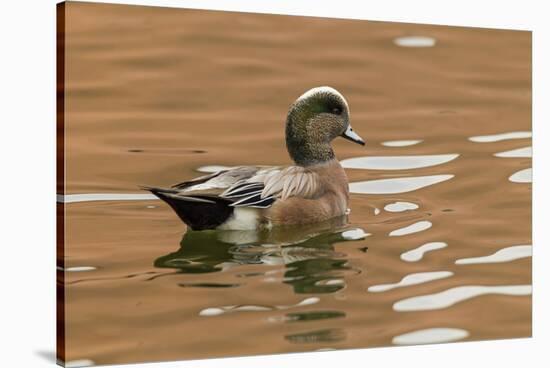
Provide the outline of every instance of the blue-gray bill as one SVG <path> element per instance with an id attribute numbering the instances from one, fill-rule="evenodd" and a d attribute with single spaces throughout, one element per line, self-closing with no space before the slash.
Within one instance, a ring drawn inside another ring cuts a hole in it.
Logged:
<path id="1" fill-rule="evenodd" d="M 344 133 L 342 133 L 342 137 L 355 143 L 361 144 L 362 145 L 366 145 L 366 143 L 358 134 L 354 132 L 351 126 L 352 125 L 349 125 Z"/>

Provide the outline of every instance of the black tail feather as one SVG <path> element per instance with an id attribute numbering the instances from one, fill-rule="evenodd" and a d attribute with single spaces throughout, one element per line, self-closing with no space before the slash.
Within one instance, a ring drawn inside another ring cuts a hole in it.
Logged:
<path id="1" fill-rule="evenodd" d="M 231 202 L 222 198 L 211 196 L 199 196 L 195 195 L 191 196 L 177 195 L 178 191 L 173 189 L 142 186 L 141 188 L 149 191 L 169 205 L 174 210 L 181 220 L 194 230 L 199 230 L 214 229 L 225 222 L 232 214 L 234 209 L 230 206 Z"/>

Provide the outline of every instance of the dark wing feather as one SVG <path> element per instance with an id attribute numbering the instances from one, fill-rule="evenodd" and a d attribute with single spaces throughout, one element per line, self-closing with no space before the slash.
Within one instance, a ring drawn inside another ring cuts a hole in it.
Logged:
<path id="1" fill-rule="evenodd" d="M 187 181 L 181 182 L 177 184 L 171 186 L 171 188 L 178 189 L 184 189 L 194 185 L 201 184 L 206 182 L 222 174 L 223 173 L 227 172 L 227 170 L 222 170 L 212 174 L 201 176 Z"/>
<path id="2" fill-rule="evenodd" d="M 235 199 L 243 198 L 252 194 L 259 193 L 263 192 L 264 185 L 261 183 L 243 183 L 228 190 L 221 195 L 222 198 Z"/>
<path id="3" fill-rule="evenodd" d="M 268 208 L 277 200 L 272 196 L 262 197 L 262 193 L 264 189 L 264 183 L 258 182 L 249 182 L 243 181 L 234 185 L 221 194 L 220 197 L 232 201 L 230 205 L 232 207 L 245 207 L 264 208 Z"/>
<path id="4" fill-rule="evenodd" d="M 261 191 L 251 195 L 238 200 L 230 204 L 231 207 L 245 207 L 264 208 L 268 208 L 274 203 L 276 199 L 272 196 L 267 196 L 269 197 L 262 198 Z"/>

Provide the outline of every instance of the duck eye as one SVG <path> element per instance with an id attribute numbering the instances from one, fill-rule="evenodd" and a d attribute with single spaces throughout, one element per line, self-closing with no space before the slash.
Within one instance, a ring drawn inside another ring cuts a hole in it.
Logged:
<path id="1" fill-rule="evenodd" d="M 332 113 L 338 115 L 340 115 L 342 113 L 342 109 L 339 107 L 335 107 L 332 109 Z"/>

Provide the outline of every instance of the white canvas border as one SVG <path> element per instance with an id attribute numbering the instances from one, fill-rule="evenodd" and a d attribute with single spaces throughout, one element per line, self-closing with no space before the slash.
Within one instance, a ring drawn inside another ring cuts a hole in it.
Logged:
<path id="1" fill-rule="evenodd" d="M 3 124 L 2 155 L 2 241 L 4 255 L 1 269 L 3 283 L 0 324 L 2 346 L 0 361 L 6 367 L 53 367 L 55 340 L 55 92 L 55 0 L 15 0 L 1 3 L 2 49 L 2 120 Z M 550 117 L 549 108 L 550 31 L 545 2 L 538 0 L 509 1 L 487 0 L 480 1 L 394 0 L 367 2 L 349 0 L 329 1 L 223 0 L 119 1 L 113 0 L 104 2 L 269 13 L 499 28 L 533 30 L 533 38 L 534 170 L 534 338 L 412 347 L 397 347 L 314 353 L 261 356 L 166 363 L 151 363 L 142 366 L 156 368 L 182 367 L 194 368 L 301 367 L 305 366 L 332 367 L 345 364 L 351 367 L 380 366 L 436 367 L 493 366 L 504 367 L 545 366 L 550 332 L 548 286 L 549 271 L 545 263 L 549 261 L 550 237 L 544 229 L 548 221 L 544 213 L 549 207 L 549 168 L 541 162 L 550 156 L 550 146 L 545 141 L 549 136 Z"/>

